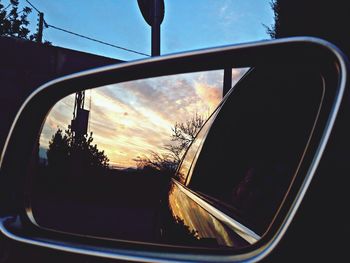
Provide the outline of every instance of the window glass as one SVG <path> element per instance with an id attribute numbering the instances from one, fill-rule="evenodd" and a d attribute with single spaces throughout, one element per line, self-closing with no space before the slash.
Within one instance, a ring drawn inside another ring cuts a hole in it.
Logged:
<path id="1" fill-rule="evenodd" d="M 187 151 L 177 172 L 176 179 L 180 181 L 182 183 L 186 185 L 190 180 L 192 169 L 199 154 L 204 141 L 210 127 L 214 119 L 216 114 L 213 114 L 210 118 L 205 124 L 197 135 L 196 138 L 190 146 Z"/>
<path id="2" fill-rule="evenodd" d="M 191 189 L 217 200 L 230 207 L 234 217 L 243 219 L 243 223 L 259 234 L 264 233 L 274 216 L 286 193 L 295 173 L 309 139 L 323 97 L 323 83 L 321 77 L 309 69 L 289 68 L 256 68 L 238 85 L 223 106 L 215 120 L 208 134 L 191 176 L 186 183 Z"/>

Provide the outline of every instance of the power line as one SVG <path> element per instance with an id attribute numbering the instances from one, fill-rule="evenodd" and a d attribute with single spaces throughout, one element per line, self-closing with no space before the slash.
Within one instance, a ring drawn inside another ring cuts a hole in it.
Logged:
<path id="1" fill-rule="evenodd" d="M 112 44 L 96 39 L 86 36 L 61 28 L 57 27 L 56 26 L 45 23 L 47 27 L 55 29 L 67 33 L 83 38 L 102 44 L 116 48 L 126 51 L 149 57 L 150 57 L 150 55 L 140 52 L 136 51 L 126 48 L 122 47 Z"/>
<path id="2" fill-rule="evenodd" d="M 48 24 L 44 19 L 44 23 L 45 27 L 50 28 L 52 28 L 66 33 L 80 37 L 85 39 L 99 43 L 105 45 L 119 49 L 141 55 L 145 56 L 150 57 L 150 55 L 140 52 L 126 48 L 112 44 L 96 39 L 86 36 L 80 34 L 52 25 Z M 25 1 L 34 9 L 34 10 L 38 12 L 38 14 L 39 14 L 43 13 L 38 9 L 28 0 Z"/>
<path id="3" fill-rule="evenodd" d="M 33 9 L 39 13 L 41 13 L 30 1 L 26 0 L 26 1 Z"/>

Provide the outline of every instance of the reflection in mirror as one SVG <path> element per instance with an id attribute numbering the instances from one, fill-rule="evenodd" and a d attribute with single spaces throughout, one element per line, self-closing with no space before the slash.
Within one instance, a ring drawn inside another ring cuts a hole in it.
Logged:
<path id="1" fill-rule="evenodd" d="M 322 105 L 325 92 L 324 81 L 320 73 L 309 66 L 279 65 L 275 67 L 263 67 L 252 70 L 236 88 L 234 92 L 228 97 L 217 116 L 213 115 L 207 123 L 214 121 L 210 128 L 204 126 L 187 152 L 178 173 L 181 178 L 185 178 L 185 185 L 203 199 L 224 211 L 234 219 L 252 231 L 250 237 L 263 236 L 273 221 L 279 208 L 299 170 L 315 126 Z M 187 216 L 182 218 L 192 224 L 197 221 L 189 220 Z M 176 207 L 172 207 L 173 213 L 178 214 Z M 205 137 L 205 144 L 200 143 Z M 304 179 L 301 175 L 298 180 Z M 197 154 L 199 147 L 201 152 Z"/>
<path id="2" fill-rule="evenodd" d="M 34 219 L 39 226 L 49 229 L 71 233 L 123 240 L 188 245 L 187 239 L 169 240 L 169 232 L 178 228 L 189 230 L 193 240 L 201 242 L 191 242 L 196 246 L 233 246 L 239 243 L 241 247 L 247 242 L 235 234 L 231 236 L 227 227 L 212 216 L 207 215 L 216 226 L 222 225 L 219 233 L 209 233 L 207 229 L 189 229 L 179 218 L 175 223 L 175 228 L 170 226 L 168 201 L 176 203 L 168 198 L 173 185 L 171 181 L 185 153 L 206 121 L 222 100 L 224 70 L 211 71 L 174 75 L 133 81 L 100 87 L 75 93 L 57 102 L 47 116 L 40 136 L 39 147 L 39 163 L 35 172 L 32 171 L 31 208 Z M 247 72 L 248 68 L 232 69 L 232 87 Z M 198 206 L 197 213 L 204 215 L 205 211 Z M 204 141 L 204 135 L 201 140 L 197 140 L 198 148 Z M 225 238 L 219 237 L 226 230 Z M 195 207 L 193 200 L 188 206 Z M 204 240 L 217 240 L 212 242 L 204 242 Z M 207 121 L 207 129 L 211 128 Z"/>
<path id="3" fill-rule="evenodd" d="M 292 64 L 263 67 L 232 69 L 232 81 L 227 81 L 227 74 L 220 70 L 173 75 L 115 84 L 75 93 L 59 101 L 48 114 L 40 136 L 37 167 L 31 173 L 31 195 L 29 211 L 37 224 L 46 229 L 101 238 L 182 246 L 240 249 L 256 242 L 266 233 L 283 203 L 298 171 L 323 102 L 324 92 L 324 82 L 320 72 L 310 67 Z M 231 83 L 234 87 L 221 104 L 227 83 Z"/>

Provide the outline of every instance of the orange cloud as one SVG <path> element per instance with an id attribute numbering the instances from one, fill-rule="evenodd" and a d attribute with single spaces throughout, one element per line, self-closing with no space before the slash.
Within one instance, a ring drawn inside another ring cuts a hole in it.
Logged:
<path id="1" fill-rule="evenodd" d="M 133 81 L 97 88 L 86 92 L 86 106 L 90 110 L 89 131 L 93 132 L 94 143 L 99 149 L 104 150 L 113 166 L 124 167 L 135 167 L 134 159 L 138 156 L 148 155 L 150 151 L 161 152 L 164 145 L 170 142 L 172 128 L 176 122 L 184 122 L 196 113 L 208 117 L 221 101 L 222 95 L 222 86 L 223 74 L 222 70 L 213 71 L 183 74 Z M 57 130 L 57 126 L 66 130 L 73 116 L 74 94 L 58 102 L 49 113 L 41 135 L 40 145 L 46 149 L 52 136 Z M 242 75 L 242 71 L 238 70 L 233 73 L 233 78 L 238 80 Z"/>
<path id="2" fill-rule="evenodd" d="M 210 112 L 213 112 L 220 102 L 222 97 L 222 91 L 219 87 L 207 85 L 206 83 L 195 83 L 195 89 L 198 95 L 201 99 L 204 105 L 208 106 Z"/>

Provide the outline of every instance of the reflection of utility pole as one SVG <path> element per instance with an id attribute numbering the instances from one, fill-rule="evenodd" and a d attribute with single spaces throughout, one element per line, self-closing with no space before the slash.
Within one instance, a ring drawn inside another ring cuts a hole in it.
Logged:
<path id="1" fill-rule="evenodd" d="M 43 34 L 44 18 L 44 13 L 40 12 L 39 13 L 38 29 L 37 33 L 36 40 L 38 43 L 42 43 Z"/>
<path id="2" fill-rule="evenodd" d="M 73 114 L 73 118 L 71 122 L 71 129 L 74 134 L 73 133 L 74 138 L 80 138 L 84 135 L 87 134 L 88 124 L 89 114 L 89 110 L 84 109 L 85 97 L 85 91 L 79 91 L 81 92 L 76 92 L 75 96 L 75 100 Z"/>
<path id="3" fill-rule="evenodd" d="M 160 26 L 164 18 L 164 0 L 137 0 L 138 2 L 139 7 L 143 16 L 147 23 L 151 26 L 152 44 L 152 49 L 151 55 L 154 56 L 159 56 L 160 54 Z"/>
<path id="4" fill-rule="evenodd" d="M 87 133 L 89 116 L 89 110 L 84 109 L 85 99 L 85 91 L 84 90 L 75 93 L 75 98 L 73 114 L 73 118 L 71 122 L 72 139 L 72 143 L 77 146 L 83 141 L 84 137 Z M 74 151 L 71 154 L 71 158 L 73 166 L 72 167 L 71 174 L 74 176 L 81 176 L 84 169 L 82 169 L 84 163 L 82 153 Z"/>
<path id="5" fill-rule="evenodd" d="M 223 88 L 223 98 L 231 88 L 232 86 L 232 68 L 225 68 L 224 71 Z"/>

